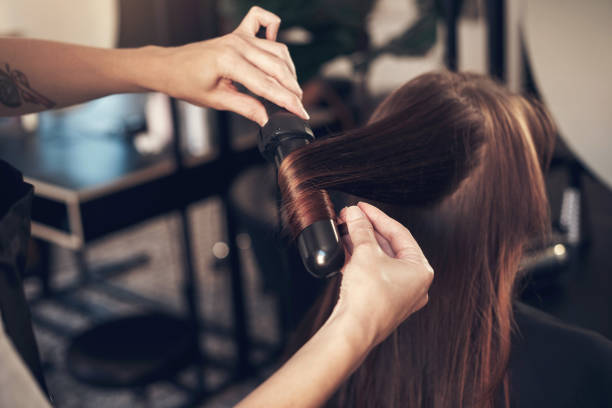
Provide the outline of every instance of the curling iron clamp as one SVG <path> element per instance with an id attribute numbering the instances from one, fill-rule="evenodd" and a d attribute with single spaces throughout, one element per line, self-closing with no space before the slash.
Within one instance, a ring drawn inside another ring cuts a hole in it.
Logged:
<path id="1" fill-rule="evenodd" d="M 318 278 L 328 278 L 336 274 L 343 267 L 345 259 L 343 247 L 335 220 L 331 219 L 322 219 L 314 222 L 302 230 L 297 237 L 297 245 L 303 264 L 309 273 Z M 269 161 L 275 164 L 277 171 L 283 160 L 291 153 L 315 140 L 314 134 L 305 120 L 267 101 L 263 103 L 268 111 L 269 121 L 259 130 L 258 141 L 259 152 Z"/>

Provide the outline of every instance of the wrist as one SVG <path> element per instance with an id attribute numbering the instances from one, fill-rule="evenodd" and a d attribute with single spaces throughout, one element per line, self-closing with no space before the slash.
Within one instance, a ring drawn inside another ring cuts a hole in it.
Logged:
<path id="1" fill-rule="evenodd" d="M 168 80 L 166 73 L 167 72 L 169 49 L 161 46 L 148 45 L 143 47 L 121 51 L 129 52 L 129 56 L 123 59 L 128 65 L 124 70 L 126 80 L 130 83 L 137 92 L 154 91 L 168 93 L 166 91 Z"/>
<path id="2" fill-rule="evenodd" d="M 351 347 L 357 351 L 362 351 L 366 354 L 374 347 L 378 344 L 377 335 L 376 331 L 372 325 L 345 309 L 337 305 L 323 327 L 331 327 L 341 335 Z"/>

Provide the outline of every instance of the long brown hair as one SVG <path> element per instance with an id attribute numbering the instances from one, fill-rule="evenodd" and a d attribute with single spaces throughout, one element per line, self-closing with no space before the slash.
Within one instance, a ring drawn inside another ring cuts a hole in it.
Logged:
<path id="1" fill-rule="evenodd" d="M 436 272 L 427 306 L 404 322 L 389 338 L 374 349 L 365 361 L 337 392 L 330 405 L 357 407 L 410 407 L 503 406 L 509 404 L 508 364 L 512 326 L 512 299 L 523 249 L 529 239 L 543 237 L 549 227 L 548 208 L 542 170 L 548 166 L 556 133 L 548 114 L 540 104 L 508 91 L 485 76 L 464 73 L 437 72 L 422 75 L 410 81 L 383 101 L 366 126 L 309 145 L 295 152 L 284 160 L 279 170 L 284 219 L 295 230 L 299 231 L 299 220 L 308 215 L 310 219 L 327 217 L 335 212 L 328 201 L 323 209 L 304 201 L 304 196 L 321 194 L 321 189 L 337 190 L 372 202 L 381 207 L 411 230 Z M 311 334 L 325 321 L 336 301 L 339 279 L 330 282 L 308 323 Z"/>

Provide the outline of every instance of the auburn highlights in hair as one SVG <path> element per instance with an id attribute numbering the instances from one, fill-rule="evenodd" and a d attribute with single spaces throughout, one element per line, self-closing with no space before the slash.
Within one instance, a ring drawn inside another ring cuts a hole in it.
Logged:
<path id="1" fill-rule="evenodd" d="M 483 75 L 438 72 L 421 75 L 409 82 L 385 99 L 364 127 L 313 143 L 292 153 L 281 164 L 278 175 L 283 201 L 283 220 L 295 235 L 314 220 L 334 217 L 334 210 L 323 189 L 336 190 L 374 203 L 411 230 L 436 272 L 436 277 L 430 289 L 428 305 L 408 319 L 385 341 L 376 348 L 329 402 L 330 406 L 371 407 L 488 407 L 509 405 L 509 388 L 507 368 L 513 319 L 512 312 L 513 289 L 519 273 L 519 262 L 526 243 L 547 233 L 549 224 L 547 202 L 542 170 L 548 166 L 556 134 L 552 120 L 540 104 L 508 91 Z M 335 304 L 340 277 L 330 282 L 308 321 L 310 333 L 314 333 L 326 319 Z M 324 195 L 324 200 L 308 200 Z"/>

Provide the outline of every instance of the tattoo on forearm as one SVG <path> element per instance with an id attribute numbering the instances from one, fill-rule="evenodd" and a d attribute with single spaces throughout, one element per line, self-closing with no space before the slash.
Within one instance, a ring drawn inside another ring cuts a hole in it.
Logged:
<path id="1" fill-rule="evenodd" d="M 0 67 L 0 103 L 6 106 L 13 108 L 19 107 L 24 103 L 30 103 L 42 105 L 48 109 L 53 107 L 57 104 L 30 87 L 29 81 L 24 73 L 18 70 L 11 70 L 9 64 L 7 63 L 4 70 Z"/>

